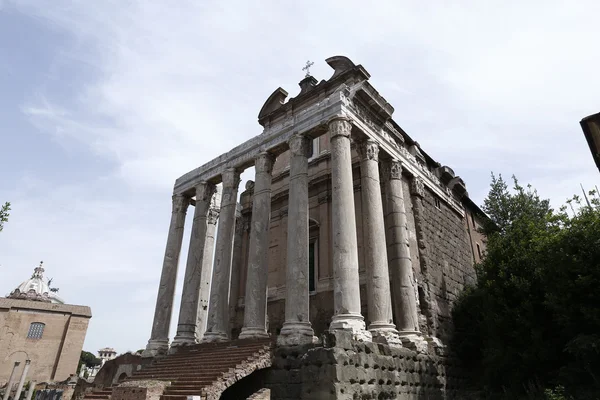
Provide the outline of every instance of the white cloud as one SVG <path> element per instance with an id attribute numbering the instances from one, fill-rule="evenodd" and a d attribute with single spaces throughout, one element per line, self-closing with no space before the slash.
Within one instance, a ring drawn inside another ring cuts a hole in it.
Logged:
<path id="1" fill-rule="evenodd" d="M 313 76 L 326 80 L 332 72 L 322 60 L 341 53 L 362 64 L 372 74 L 372 84 L 396 107 L 395 120 L 437 160 L 454 168 L 466 181 L 471 194 L 478 202 L 485 196 L 490 170 L 519 176 L 557 203 L 578 190 L 579 181 L 589 187 L 598 177 L 577 122 L 582 117 L 596 111 L 600 83 L 594 80 L 600 55 L 593 51 L 600 28 L 587 20 L 598 13 L 599 4 L 591 1 L 565 5 L 561 2 L 471 2 L 449 5 L 386 1 L 369 8 L 359 1 L 303 2 L 197 2 L 129 1 L 76 2 L 56 0 L 50 5 L 34 0 L 14 0 L 4 4 L 4 9 L 16 10 L 70 39 L 59 48 L 48 72 L 69 94 L 42 87 L 19 106 L 40 131 L 46 132 L 67 149 L 75 142 L 90 152 L 90 159 L 106 161 L 108 168 L 74 182 L 39 182 L 29 179 L 17 183 L 18 191 L 10 194 L 15 210 L 0 243 L 3 267 L 24 268 L 6 277 L 16 284 L 42 256 L 60 269 L 60 280 L 79 302 L 90 301 L 95 313 L 86 346 L 114 346 L 121 350 L 141 348 L 147 339 L 170 212 L 170 192 L 175 178 L 262 131 L 255 119 L 264 101 L 275 88 L 282 85 L 294 97 L 304 61 L 314 59 Z M 129 325 L 127 338 L 105 332 Z"/>

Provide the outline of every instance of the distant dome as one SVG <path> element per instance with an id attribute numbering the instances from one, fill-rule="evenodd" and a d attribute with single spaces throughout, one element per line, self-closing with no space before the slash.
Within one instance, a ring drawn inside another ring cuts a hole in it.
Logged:
<path id="1" fill-rule="evenodd" d="M 14 290 L 10 294 L 8 298 L 47 302 L 51 303 L 64 304 L 64 302 L 55 292 L 50 289 L 48 279 L 43 274 L 45 270 L 42 266 L 43 262 L 40 262 L 40 265 L 34 269 L 33 275 L 27 280 L 22 283 Z"/>

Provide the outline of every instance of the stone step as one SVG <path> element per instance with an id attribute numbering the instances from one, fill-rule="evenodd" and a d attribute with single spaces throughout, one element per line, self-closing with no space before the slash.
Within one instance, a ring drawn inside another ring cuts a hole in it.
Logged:
<path id="1" fill-rule="evenodd" d="M 195 389 L 189 390 L 191 389 L 177 390 L 166 390 L 164 394 L 169 395 L 200 395 L 202 390 L 202 388 L 197 388 L 199 389 Z"/>
<path id="2" fill-rule="evenodd" d="M 205 381 L 196 381 L 192 383 L 187 383 L 175 384 L 170 386 L 166 388 L 166 393 L 167 391 L 176 390 L 186 390 L 193 391 L 201 389 L 215 381 L 213 380 L 207 380 Z"/>
<path id="3" fill-rule="evenodd" d="M 208 357 L 197 358 L 193 358 L 178 360 L 171 360 L 165 361 L 147 366 L 145 369 L 153 368 L 158 367 L 178 365 L 187 365 L 192 366 L 202 364 L 211 364 L 217 361 L 234 360 L 249 359 L 247 358 L 258 356 L 262 352 L 251 352 L 234 355 L 226 354 L 220 356 Z"/>
<path id="4" fill-rule="evenodd" d="M 157 359 L 156 363 L 160 363 L 165 361 L 174 360 L 182 360 L 198 358 L 202 358 L 213 357 L 228 354 L 236 355 L 237 354 L 244 354 L 256 352 L 263 350 L 267 350 L 270 348 L 267 346 L 260 346 L 256 347 L 249 347 L 241 349 L 225 349 L 221 351 L 207 352 L 209 351 L 199 352 L 191 352 L 184 354 L 174 354 L 158 360 Z"/>
<path id="5" fill-rule="evenodd" d="M 220 346 L 207 346 L 202 344 L 200 345 L 185 346 L 177 348 L 177 352 L 173 355 L 185 354 L 197 351 L 220 351 L 224 349 L 236 349 L 254 347 L 265 345 L 270 345 L 275 342 L 268 340 L 270 341 L 261 341 L 253 342 L 242 344 L 232 344 Z"/>
<path id="6" fill-rule="evenodd" d="M 225 354 L 220 356 L 195 358 L 191 358 L 179 360 L 168 360 L 148 366 L 146 369 L 162 366 L 179 365 L 195 365 L 203 363 L 213 363 L 216 361 L 231 360 L 235 360 L 246 359 L 250 357 L 259 355 L 261 353 L 257 351 L 258 352 L 252 352 L 237 354 Z"/>
<path id="7" fill-rule="evenodd" d="M 172 382 L 172 383 L 192 380 L 196 380 L 211 379 L 219 377 L 226 371 L 217 371 L 213 373 L 199 374 L 175 375 L 165 375 L 167 374 L 159 375 L 160 374 L 152 375 L 148 375 L 140 377 L 133 380 L 150 380 L 152 379 Z"/>
<path id="8" fill-rule="evenodd" d="M 181 372 L 190 371 L 215 370 L 232 364 L 236 365 L 243 361 L 247 360 L 249 357 L 248 358 L 238 359 L 223 360 L 218 362 L 210 363 L 195 364 L 185 365 L 178 364 L 162 366 L 157 366 L 145 369 L 137 373 L 154 372 L 183 371 Z"/>
<path id="9" fill-rule="evenodd" d="M 177 395 L 167 395 L 163 394 L 162 396 L 161 394 L 160 400 L 187 400 L 187 396 Z"/>

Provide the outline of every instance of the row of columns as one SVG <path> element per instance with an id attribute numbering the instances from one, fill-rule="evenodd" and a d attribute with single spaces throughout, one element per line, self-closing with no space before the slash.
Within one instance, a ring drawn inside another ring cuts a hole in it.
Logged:
<path id="1" fill-rule="evenodd" d="M 400 161 L 393 161 L 383 164 L 387 213 L 384 217 L 377 142 L 372 140 L 361 141 L 358 147 L 361 160 L 361 178 L 365 253 L 370 324 L 367 331 L 361 311 L 358 256 L 351 154 L 351 123 L 340 117 L 328 122 L 331 147 L 332 203 L 332 245 L 334 284 L 334 313 L 330 326 L 331 331 L 350 331 L 357 339 L 370 340 L 372 336 L 384 338 L 390 344 L 398 343 L 398 336 L 418 334 L 417 308 L 408 242 L 408 230 L 403 198 Z M 278 342 L 283 345 L 297 345 L 313 342 L 314 334 L 309 318 L 309 271 L 308 162 L 311 138 L 298 133 L 289 140 L 290 158 L 286 282 L 285 319 Z M 255 178 L 243 327 L 239 338 L 266 337 L 267 277 L 267 262 L 271 205 L 271 186 L 274 155 L 265 152 L 258 155 L 255 161 Z M 222 173 L 223 189 L 211 282 L 207 325 L 203 340 L 209 342 L 229 339 L 230 286 L 239 172 L 233 168 Z M 196 188 L 196 205 L 177 333 L 172 346 L 195 343 L 200 337 L 198 330 L 198 294 L 212 259 L 209 222 L 210 201 L 215 190 L 212 184 L 202 181 Z M 168 334 L 178 259 L 181 245 L 186 203 L 182 196 L 174 196 L 172 217 L 151 338 L 146 349 L 147 355 L 154 355 L 164 351 L 168 345 Z M 393 317 L 390 276 L 395 289 Z"/>
<path id="2" fill-rule="evenodd" d="M 8 400 L 13 386 L 16 379 L 16 372 L 21 362 L 17 361 L 13 364 L 13 369 L 9 378 L 4 395 L 2 400 Z M 30 365 L 31 361 L 30 360 L 26 360 L 15 394 L 14 399 L 19 399 L 23 389 Z M 33 392 L 35 389 L 36 382 L 31 380 L 29 389 L 26 396 L 26 400 L 31 400 Z"/>

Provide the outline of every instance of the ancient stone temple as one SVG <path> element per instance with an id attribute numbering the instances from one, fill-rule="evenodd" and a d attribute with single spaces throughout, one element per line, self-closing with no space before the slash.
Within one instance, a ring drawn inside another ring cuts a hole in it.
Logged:
<path id="1" fill-rule="evenodd" d="M 152 330 L 144 357 L 181 357 L 199 343 L 226 345 L 232 339 L 242 343 L 273 341 L 271 359 L 258 384 L 271 390 L 271 398 L 351 398 L 356 395 L 387 396 L 413 395 L 442 396 L 454 391 L 445 349 L 452 330 L 450 315 L 453 301 L 463 288 L 475 280 L 474 264 L 484 252 L 484 239 L 477 229 L 484 215 L 469 198 L 464 181 L 449 167 L 434 161 L 392 118 L 394 108 L 371 86 L 366 69 L 338 55 L 325 60 L 334 71 L 330 79 L 319 81 L 308 74 L 300 83 L 300 93 L 291 99 L 283 88 L 275 89 L 258 114 L 262 133 L 175 180 L 172 214 Z M 191 204 L 194 210 L 177 330 L 171 343 L 169 329 L 186 212 Z M 238 195 L 241 171 L 254 166 L 255 177 Z M 234 392 L 236 383 L 222 394 Z"/>

